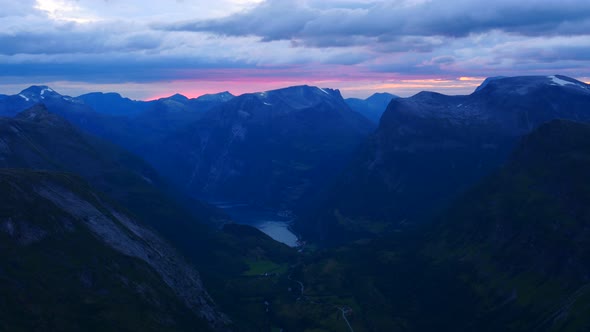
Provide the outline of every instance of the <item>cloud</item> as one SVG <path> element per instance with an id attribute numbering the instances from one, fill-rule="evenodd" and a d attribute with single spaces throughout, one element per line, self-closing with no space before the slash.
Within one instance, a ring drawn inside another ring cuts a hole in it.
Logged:
<path id="1" fill-rule="evenodd" d="M 294 40 L 300 45 L 319 47 L 357 45 L 362 38 L 369 41 L 375 38 L 398 41 L 398 44 L 405 44 L 403 39 L 410 36 L 414 38 L 439 36 L 449 38 L 463 38 L 472 35 L 496 30 L 508 33 L 529 36 L 552 35 L 587 35 L 590 21 L 590 2 L 581 0 L 565 0 L 561 1 L 543 0 L 498 0 L 484 4 L 480 1 L 470 0 L 390 1 L 367 2 L 363 1 L 337 1 L 328 6 L 318 1 L 286 0 L 268 0 L 252 9 L 216 19 L 188 21 L 159 25 L 158 28 L 174 31 L 199 31 L 231 36 L 258 36 L 264 41 L 283 40 Z"/>
<path id="2" fill-rule="evenodd" d="M 256 7 L 221 18 L 175 22 L 177 23 L 154 24 L 154 28 L 170 31 L 187 31 L 204 32 L 225 36 L 256 36 L 263 42 L 286 40 L 296 47 L 321 48 L 361 46 L 378 53 L 411 52 L 432 52 L 452 41 L 489 33 L 500 32 L 504 34 L 529 37 L 550 36 L 588 36 L 590 29 L 590 2 L 577 0 L 547 0 L 543 1 L 523 0 L 497 0 L 484 4 L 480 1 L 471 0 L 389 1 L 341 1 L 267 0 Z"/>
<path id="3" fill-rule="evenodd" d="M 82 53 L 91 54 L 102 54 L 112 52 L 127 52 L 141 50 L 145 51 L 159 48 L 162 42 L 161 33 L 146 31 L 138 31 L 111 23 L 106 24 L 102 23 L 87 25 L 82 25 L 71 23 L 64 23 L 53 25 L 44 25 L 45 29 L 24 29 L 13 32 L 0 32 L 0 55 L 33 54 L 41 55 Z"/>
<path id="4" fill-rule="evenodd" d="M 362 86 L 399 88 L 401 78 L 409 88 L 430 87 L 417 82 L 432 78 L 442 79 L 429 84 L 453 89 L 457 77 L 561 73 L 576 77 L 590 77 L 590 2 L 583 0 L 499 0 L 486 3 L 474 0 L 222 0 L 214 2 L 203 0 L 152 1 L 147 6 L 145 0 L 114 1 L 110 0 L 0 0 L 0 77 L 3 82 L 86 82 L 94 86 L 110 84 L 152 85 L 156 89 L 177 82 L 175 86 L 188 86 L 189 80 L 220 87 L 222 83 L 248 86 L 247 81 L 255 82 L 261 87 L 278 86 L 318 82 L 356 92 L 355 85 Z"/>
<path id="5" fill-rule="evenodd" d="M 31 10 L 35 4 L 35 0 L 23 0 L 19 1 L 7 0 L 0 0 L 0 8 L 3 8 L 0 12 L 0 18 L 3 18 L 15 16 L 24 16 L 30 14 Z"/>

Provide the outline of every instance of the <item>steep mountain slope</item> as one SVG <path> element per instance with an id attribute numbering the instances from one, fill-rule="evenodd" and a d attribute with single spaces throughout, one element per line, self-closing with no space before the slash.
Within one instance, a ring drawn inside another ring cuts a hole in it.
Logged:
<path id="1" fill-rule="evenodd" d="M 348 160 L 350 154 L 372 129 L 370 122 L 347 106 L 338 91 L 306 86 L 299 86 L 283 89 L 239 96 L 221 105 L 183 131 L 178 132 L 146 155 L 158 168 L 164 174 L 200 197 L 239 201 L 273 207 L 290 208 L 300 203 L 329 178 L 341 169 L 342 164 Z"/>
<path id="2" fill-rule="evenodd" d="M 587 185 L 590 180 L 590 125 L 561 120 L 556 120 L 542 126 L 524 139 L 513 154 L 509 163 L 498 172 L 466 194 L 441 218 L 445 221 L 437 229 L 439 241 L 430 248 L 436 257 L 462 261 L 474 266 L 477 273 L 465 281 L 472 287 L 477 287 L 478 295 L 499 304 L 508 299 L 524 313 L 516 319 L 521 330 L 553 330 L 578 331 L 590 328 L 590 321 L 586 313 L 590 311 L 590 269 L 587 264 L 590 258 L 590 189 Z M 501 317 L 505 320 L 510 318 L 500 308 L 492 308 L 492 313 Z"/>
<path id="3" fill-rule="evenodd" d="M 350 106 L 351 109 L 363 115 L 373 122 L 378 124 L 380 119 L 382 115 L 391 101 L 400 97 L 387 93 L 376 93 L 366 99 L 350 98 L 345 99 L 346 103 Z"/>
<path id="4" fill-rule="evenodd" d="M 276 242 L 261 232 L 246 226 L 229 226 L 225 229 L 238 231 L 217 231 L 203 225 L 209 218 L 217 218 L 216 212 L 205 209 L 196 216 L 175 201 L 173 196 L 166 194 L 166 186 L 146 163 L 117 147 L 82 133 L 62 118 L 48 111 L 40 105 L 10 118 L 0 118 L 0 167 L 19 167 L 41 170 L 74 172 L 79 174 L 101 192 L 106 193 L 126 210 L 116 209 L 128 219 L 137 220 L 138 227 L 150 227 L 182 254 L 190 264 L 198 268 L 205 284 L 224 311 L 229 313 L 236 325 L 245 331 L 258 331 L 260 326 L 267 327 L 265 307 L 255 306 L 245 314 L 242 309 L 263 294 L 272 298 L 267 289 L 272 286 L 253 290 L 246 294 L 240 293 L 254 281 L 244 279 L 244 274 L 252 269 L 249 265 L 261 261 L 265 264 L 275 264 L 285 268 L 294 257 L 295 250 Z M 86 243 L 83 238 L 77 245 L 81 255 L 95 250 L 93 241 Z M 60 202 L 59 208 L 75 213 L 69 209 L 79 207 L 78 201 Z M 15 201 L 6 200 L 6 218 L 19 213 L 9 209 L 16 205 Z M 36 247 L 29 250 L 33 260 L 44 253 L 44 247 Z M 96 265 L 94 273 L 110 275 L 112 270 L 108 265 L 104 268 Z M 127 331 L 144 327 L 131 317 Z M 61 309 L 77 305 L 77 300 L 58 298 L 65 302 Z M 74 311 L 65 320 L 75 320 L 88 314 Z M 64 286 L 65 292 L 71 292 L 72 296 L 82 291 L 77 288 L 68 289 Z M 110 293 L 102 297 L 103 301 L 116 300 Z M 6 297 L 11 299 L 18 298 L 19 294 L 6 293 Z M 36 206 L 43 207 L 38 199 L 29 204 Z M 52 275 L 59 277 L 64 276 L 52 270 L 48 270 Z M 164 326 L 157 326 L 152 329 L 166 330 Z M 146 256 L 156 255 L 147 249 Z M 121 315 L 135 312 L 122 310 Z M 89 219 L 83 215 L 82 220 L 93 220 L 93 216 Z M 0 264 L 0 279 L 4 270 Z M 160 314 L 152 310 L 154 318 Z M 254 282 L 265 285 L 265 280 Z M 39 211 L 39 215 L 52 213 Z M 162 255 L 169 257 L 168 253 L 161 251 Z M 198 207 L 198 201 L 191 204 Z M 59 193 L 66 198 L 71 196 Z M 98 209 L 106 203 L 102 202 Z M 137 255 L 144 249 L 138 250 Z"/>
<path id="5" fill-rule="evenodd" d="M 185 238 L 186 249 L 193 248 L 194 236 L 202 233 L 206 223 L 215 222 L 219 218 L 226 217 L 198 201 L 190 201 L 191 211 L 184 207 L 190 203 L 182 204 L 152 168 L 140 159 L 118 147 L 83 133 L 57 115 L 48 112 L 44 106 L 40 105 L 19 114 L 16 118 L 0 118 L 0 167 L 26 168 L 72 172 L 81 176 L 97 189 L 105 193 L 170 239 Z"/>
<path id="6" fill-rule="evenodd" d="M 348 318 L 355 330 L 383 331 L 587 331 L 590 327 L 590 268 L 587 263 L 590 259 L 590 170 L 590 125 L 561 120 L 555 120 L 540 127 L 521 141 L 508 163 L 461 196 L 431 224 L 424 225 L 418 230 L 391 234 L 368 243 L 352 244 L 308 257 L 296 275 L 306 286 L 306 292 L 311 306 L 329 296 L 355 310 Z M 324 305 L 325 315 L 335 314 Z"/>
<path id="7" fill-rule="evenodd" d="M 350 167 L 318 204 L 317 211 L 301 219 L 299 223 L 300 230 L 314 240 L 343 240 L 370 236 L 413 224 L 428 219 L 460 192 L 503 163 L 519 137 L 546 121 L 561 118 L 590 122 L 590 87 L 583 83 L 563 76 L 531 77 L 498 78 L 489 80 L 478 90 L 469 96 L 447 96 L 430 92 L 422 92 L 410 98 L 401 98 L 393 100 L 382 117 L 379 128 L 367 143 Z"/>
<path id="8" fill-rule="evenodd" d="M 0 174 L 0 267 L 0 295 L 0 329 L 13 331 L 24 330 L 69 331 L 113 331 L 117 330 L 136 331 L 164 331 L 225 330 L 228 319 L 217 311 L 202 284 L 198 273 L 164 241 L 156 234 L 102 196 L 93 192 L 80 178 L 62 173 L 52 173 L 28 170 L 1 169 Z"/>

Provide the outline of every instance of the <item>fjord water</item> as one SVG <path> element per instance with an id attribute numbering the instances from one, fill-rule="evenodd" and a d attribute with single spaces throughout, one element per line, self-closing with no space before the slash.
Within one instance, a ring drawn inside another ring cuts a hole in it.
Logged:
<path id="1" fill-rule="evenodd" d="M 277 241 L 285 244 L 291 247 L 296 247 L 298 243 L 298 237 L 291 231 L 290 226 L 294 218 L 285 212 L 253 206 L 245 203 L 213 202 L 211 204 L 223 210 L 237 223 L 251 226 L 258 229 Z"/>

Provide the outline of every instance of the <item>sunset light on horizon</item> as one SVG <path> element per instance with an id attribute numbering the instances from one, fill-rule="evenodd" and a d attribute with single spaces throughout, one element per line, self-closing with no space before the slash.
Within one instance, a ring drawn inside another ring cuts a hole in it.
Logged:
<path id="1" fill-rule="evenodd" d="M 116 91 L 132 99 L 154 99 L 178 93 L 191 97 L 223 91 L 239 94 L 305 84 L 340 89 L 345 97 L 366 97 L 376 92 L 387 92 L 407 97 L 425 89 L 450 94 L 468 94 L 487 77 L 525 75 L 566 75 L 590 83 L 590 68 L 587 55 L 590 50 L 590 3 L 578 0 L 521 2 L 503 0 L 487 4 L 484 15 L 478 2 L 466 0 L 440 1 L 370 1 L 362 0 L 334 1 L 224 0 L 213 3 L 201 0 L 165 2 L 156 1 L 147 6 L 141 1 L 29 0 L 16 3 L 10 0 L 0 0 L 3 10 L 0 20 L 0 42 L 0 93 L 15 93 L 33 84 L 50 86 L 64 94 L 75 95 L 93 91 Z"/>

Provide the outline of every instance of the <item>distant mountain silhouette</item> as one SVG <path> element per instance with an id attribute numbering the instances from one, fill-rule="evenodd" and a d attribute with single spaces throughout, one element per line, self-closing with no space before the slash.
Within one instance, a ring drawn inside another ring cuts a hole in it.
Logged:
<path id="1" fill-rule="evenodd" d="M 387 93 L 376 93 L 366 99 L 350 98 L 345 99 L 346 103 L 355 111 L 359 112 L 373 122 L 377 124 L 382 116 L 391 100 L 395 99 L 400 97 L 395 95 Z"/>

